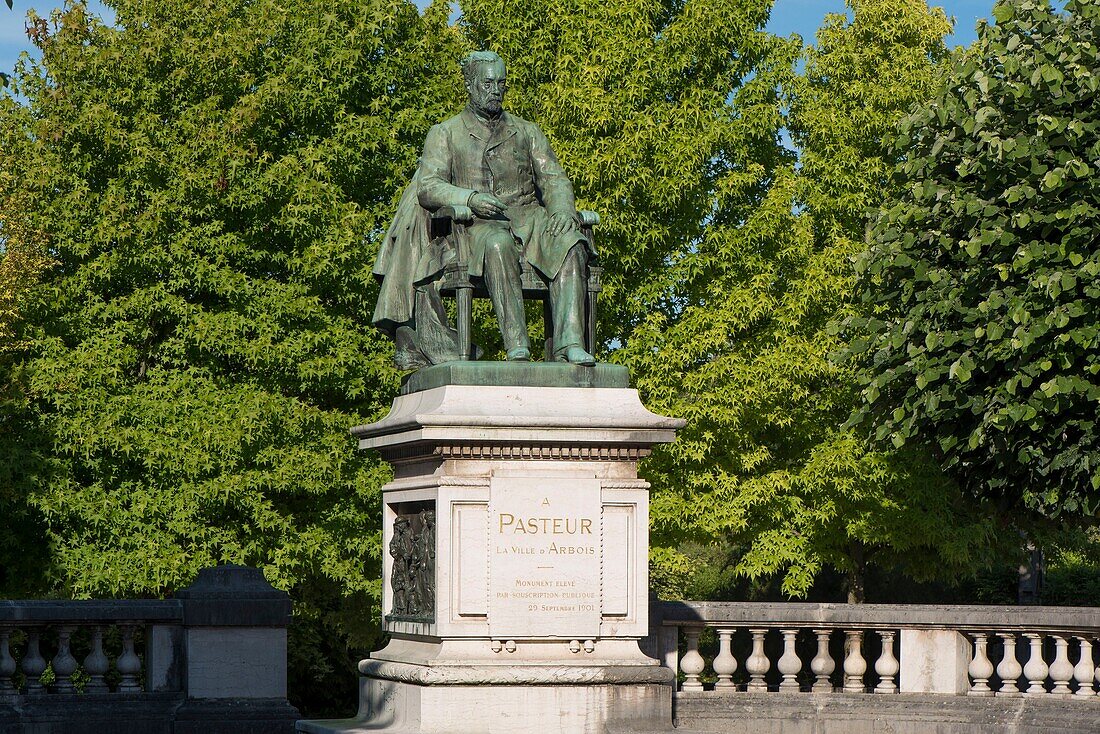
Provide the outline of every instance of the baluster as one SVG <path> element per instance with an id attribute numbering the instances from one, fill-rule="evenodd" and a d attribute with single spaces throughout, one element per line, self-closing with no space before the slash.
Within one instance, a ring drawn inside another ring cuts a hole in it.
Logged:
<path id="1" fill-rule="evenodd" d="M 1004 643 L 1004 655 L 996 670 L 1002 681 L 1001 687 L 995 695 L 1005 697 L 1018 697 L 1023 695 L 1019 689 L 1018 684 L 1019 679 L 1022 674 L 1023 669 L 1016 657 L 1016 637 L 1014 633 L 998 633 Z"/>
<path id="2" fill-rule="evenodd" d="M 51 662 L 55 680 L 51 687 L 54 692 L 63 694 L 75 692 L 71 677 L 77 667 L 77 662 L 71 654 L 70 647 L 71 636 L 74 629 L 72 626 L 63 626 L 58 628 L 58 649 Z"/>
<path id="3" fill-rule="evenodd" d="M 705 662 L 698 650 L 698 642 L 702 629 L 695 627 L 684 627 L 687 650 L 679 665 L 685 676 L 685 680 L 682 686 L 683 691 L 703 691 L 703 686 L 700 680 L 700 675 L 705 667 Z"/>
<path id="4" fill-rule="evenodd" d="M 1049 669 L 1042 656 L 1042 636 L 1034 633 L 1028 633 L 1024 635 L 1030 642 L 1030 650 L 1029 659 L 1022 670 L 1029 683 L 1026 695 L 1038 695 L 1046 693 L 1044 685 Z"/>
<path id="5" fill-rule="evenodd" d="M 1056 651 L 1055 659 L 1050 667 L 1049 672 L 1054 684 L 1051 694 L 1060 697 L 1068 697 L 1072 694 L 1068 683 L 1073 677 L 1074 669 L 1068 658 L 1068 640 L 1063 636 L 1054 636 Z"/>
<path id="6" fill-rule="evenodd" d="M 25 685 L 25 690 L 28 695 L 42 694 L 45 690 L 39 678 L 48 666 L 40 651 L 40 632 L 33 631 L 27 633 L 27 648 L 21 664 L 21 669 L 26 678 Z"/>
<path id="7" fill-rule="evenodd" d="M 731 640 L 734 630 L 730 629 L 718 629 L 717 633 L 719 640 L 719 653 L 712 662 L 712 667 L 718 678 L 715 688 L 719 689 L 736 688 L 736 684 L 732 680 L 732 675 L 737 671 L 737 662 L 732 652 Z"/>
<path id="8" fill-rule="evenodd" d="M 895 679 L 900 669 L 900 665 L 893 651 L 895 636 L 895 631 L 881 631 L 880 634 L 882 646 L 882 652 L 875 664 L 875 671 L 880 677 L 880 681 L 875 689 L 875 693 L 892 694 L 899 692 Z"/>
<path id="9" fill-rule="evenodd" d="M 846 631 L 846 643 L 845 647 L 846 655 L 843 665 L 844 678 L 843 691 L 847 693 L 861 693 L 865 692 L 863 677 L 867 669 L 867 664 L 862 655 L 861 649 L 863 634 L 862 630 Z"/>
<path id="10" fill-rule="evenodd" d="M 978 697 L 987 697 L 995 695 L 987 683 L 995 670 L 987 654 L 987 634 L 979 632 L 973 633 L 974 641 L 974 648 L 973 657 L 968 668 L 968 672 L 973 682 L 967 695 Z"/>
<path id="11" fill-rule="evenodd" d="M 1079 636 L 1080 652 L 1079 660 L 1074 669 L 1074 678 L 1078 684 L 1076 696 L 1089 697 L 1096 695 L 1093 688 L 1094 670 L 1094 661 L 1091 641 L 1087 638 Z"/>
<path id="12" fill-rule="evenodd" d="M 85 692 L 89 694 L 101 694 L 109 692 L 105 679 L 105 675 L 109 669 L 109 662 L 103 650 L 103 638 L 104 632 L 102 626 L 97 625 L 92 628 L 92 649 L 84 661 L 83 668 L 89 679 L 85 687 Z"/>
<path id="13" fill-rule="evenodd" d="M 1095 672 L 1095 679 L 1097 683 L 1100 683 L 1100 665 L 1098 665 Z M 1098 692 L 1098 696 L 1100 696 L 1100 692 Z"/>
<path id="14" fill-rule="evenodd" d="M 815 633 L 818 643 L 817 652 L 811 663 L 811 670 L 815 676 L 815 682 L 812 687 L 813 692 L 833 692 L 833 686 L 829 678 L 835 669 L 835 662 L 832 658 L 829 651 L 829 645 L 831 630 L 817 629 Z"/>
<path id="15" fill-rule="evenodd" d="M 752 636 L 752 653 L 746 661 L 746 670 L 751 675 L 746 689 L 751 692 L 767 692 L 767 687 L 765 676 L 770 668 L 770 663 L 764 651 L 764 639 L 767 629 L 749 629 Z"/>
<path id="16" fill-rule="evenodd" d="M 781 631 L 784 643 L 784 651 L 778 662 L 778 669 L 782 676 L 782 680 L 779 686 L 779 690 L 797 692 L 800 688 L 796 677 L 801 670 L 802 663 L 796 652 L 796 642 L 797 630 L 786 629 Z"/>
<path id="17" fill-rule="evenodd" d="M 17 669 L 16 661 L 11 654 L 10 647 L 10 628 L 0 627 L 0 699 L 10 697 L 17 694 L 12 678 Z"/>
<path id="18" fill-rule="evenodd" d="M 141 668 L 141 662 L 135 651 L 134 644 L 134 636 L 135 624 L 121 624 L 120 628 L 122 636 L 123 650 L 116 662 L 116 666 L 121 678 L 118 688 L 119 693 L 134 693 L 142 691 L 138 678 Z"/>

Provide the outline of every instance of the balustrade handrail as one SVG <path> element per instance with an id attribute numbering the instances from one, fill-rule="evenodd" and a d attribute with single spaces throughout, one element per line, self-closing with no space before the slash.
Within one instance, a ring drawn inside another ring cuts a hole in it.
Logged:
<path id="1" fill-rule="evenodd" d="M 10 623 L 93 622 L 121 622 L 128 621 L 143 622 L 183 622 L 183 601 L 176 599 L 161 600 L 0 600 L 0 624 Z"/>
<path id="2" fill-rule="evenodd" d="M 646 643 L 665 666 L 682 675 L 681 690 L 687 694 L 742 690 L 858 694 L 920 693 L 990 697 L 1046 696 L 1096 701 L 1100 673 L 1093 651 L 1100 645 L 1100 609 L 1071 607 L 740 602 L 655 602 L 651 618 L 655 633 Z M 714 636 L 704 647 L 703 631 L 713 628 Z"/>
<path id="3" fill-rule="evenodd" d="M 940 629 L 1039 632 L 1100 630 L 1100 608 L 1025 606 L 858 604 L 794 602 L 712 602 L 683 601 L 654 604 L 654 622 L 667 626 L 758 625 L 772 627 L 784 626 L 807 627 L 841 627 L 867 629 Z"/>

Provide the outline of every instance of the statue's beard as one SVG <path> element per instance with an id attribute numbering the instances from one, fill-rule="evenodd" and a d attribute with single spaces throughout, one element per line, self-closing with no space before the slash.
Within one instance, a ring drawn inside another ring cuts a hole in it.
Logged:
<path id="1" fill-rule="evenodd" d="M 483 116 L 494 117 L 498 116 L 502 111 L 502 97 L 495 97 L 486 92 L 479 90 L 471 94 L 470 101 L 477 112 Z"/>

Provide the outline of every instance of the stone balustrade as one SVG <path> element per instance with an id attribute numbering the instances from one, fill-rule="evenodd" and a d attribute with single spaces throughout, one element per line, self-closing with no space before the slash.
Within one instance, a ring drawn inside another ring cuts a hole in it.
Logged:
<path id="1" fill-rule="evenodd" d="M 234 565 L 202 570 L 196 583 L 167 600 L 0 601 L 0 731 L 33 731 L 37 734 L 101 732 L 156 734 L 227 734 L 292 732 L 298 712 L 286 701 L 286 628 L 292 612 L 288 595 L 269 586 L 258 570 Z"/>
<path id="2" fill-rule="evenodd" d="M 183 690 L 180 675 L 182 618 L 180 602 L 174 601 L 139 601 L 125 602 L 89 600 L 85 601 L 0 601 L 0 700 L 9 703 L 27 697 L 55 694 L 134 694 Z"/>
<path id="3" fill-rule="evenodd" d="M 1085 608 L 846 604 L 671 602 L 654 605 L 649 651 L 678 673 L 680 693 L 787 692 L 854 694 L 927 694 L 995 698 L 1037 697 L 1090 702 L 1099 706 L 1100 656 L 1093 651 L 1100 642 L 1100 609 Z"/>

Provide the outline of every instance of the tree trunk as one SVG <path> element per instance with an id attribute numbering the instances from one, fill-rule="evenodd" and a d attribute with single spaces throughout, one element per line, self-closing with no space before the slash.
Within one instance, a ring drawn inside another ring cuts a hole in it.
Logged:
<path id="1" fill-rule="evenodd" d="M 865 602 L 865 584 L 866 562 L 863 544 L 853 540 L 850 544 L 850 554 L 851 564 L 847 576 L 847 585 L 848 589 L 847 602 L 853 604 L 861 604 Z"/>

